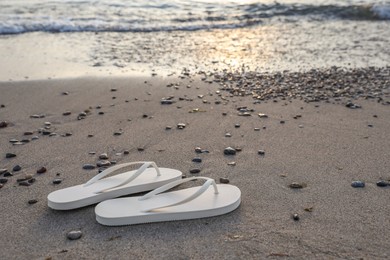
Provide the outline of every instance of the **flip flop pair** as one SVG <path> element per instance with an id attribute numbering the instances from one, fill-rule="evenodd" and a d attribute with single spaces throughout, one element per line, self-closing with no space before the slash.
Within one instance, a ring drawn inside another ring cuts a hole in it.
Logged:
<path id="1" fill-rule="evenodd" d="M 182 173 L 177 170 L 166 168 L 160 168 L 153 162 L 135 162 L 117 165 L 109 168 L 99 174 L 84 184 L 67 188 L 53 192 L 48 195 L 48 206 L 53 209 L 62 210 L 73 209 L 99 203 L 95 208 L 96 220 L 101 224 L 110 226 L 127 225 L 155 222 L 202 218 L 225 214 L 234 210 L 241 204 L 241 192 L 236 186 L 225 184 L 216 184 L 214 180 L 206 177 L 194 177 L 182 179 Z M 205 181 L 202 186 L 167 192 L 165 192 L 183 183 L 199 179 Z M 106 178 L 102 178 L 119 169 L 141 163 L 143 164 L 138 170 L 130 171 Z M 128 197 L 113 199 L 117 197 L 152 190 L 152 191 L 143 196 Z"/>

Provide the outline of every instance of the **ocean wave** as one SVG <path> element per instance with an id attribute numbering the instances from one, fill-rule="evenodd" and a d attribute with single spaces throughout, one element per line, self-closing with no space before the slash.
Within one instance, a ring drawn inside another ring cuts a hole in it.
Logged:
<path id="1" fill-rule="evenodd" d="M 344 5 L 278 4 L 261 4 L 257 3 L 247 4 L 215 4 L 199 2 L 195 2 L 191 5 L 176 1 L 164 3 L 152 2 L 147 4 L 135 1 L 131 3 L 125 2 L 115 2 L 84 1 L 78 2 L 72 1 L 68 2 L 50 2 L 27 6 L 19 5 L 0 5 L 0 34 L 16 34 L 41 31 L 54 33 L 69 32 L 140 32 L 173 31 L 177 30 L 186 31 L 248 27 L 270 21 L 275 17 L 279 20 L 294 21 L 315 19 L 331 20 L 338 19 L 374 21 L 383 20 L 390 20 L 390 4 L 352 5 Z"/>

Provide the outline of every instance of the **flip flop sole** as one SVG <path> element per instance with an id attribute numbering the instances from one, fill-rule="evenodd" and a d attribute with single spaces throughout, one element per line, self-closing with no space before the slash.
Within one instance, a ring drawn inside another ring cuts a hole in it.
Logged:
<path id="1" fill-rule="evenodd" d="M 148 212 L 143 211 L 144 208 L 149 206 L 147 201 L 139 201 L 139 197 L 135 197 L 121 198 L 103 201 L 96 206 L 95 211 L 97 222 L 103 225 L 112 226 L 128 225 L 157 222 L 184 220 L 211 217 L 226 214 L 236 209 L 241 204 L 241 191 L 236 186 L 224 184 L 217 184 L 219 193 L 215 194 L 213 188 L 211 187 L 197 198 L 184 204 L 155 210 Z M 183 199 L 194 193 L 200 187 L 195 187 L 182 190 L 169 192 L 156 195 L 153 199 L 153 206 Z"/>

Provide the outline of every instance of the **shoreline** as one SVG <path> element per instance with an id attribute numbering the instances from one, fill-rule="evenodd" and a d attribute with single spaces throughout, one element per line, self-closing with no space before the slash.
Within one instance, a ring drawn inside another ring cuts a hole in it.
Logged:
<path id="1" fill-rule="evenodd" d="M 0 82 L 1 97 L 0 120 L 10 124 L 0 129 L 1 139 L 0 169 L 11 170 L 16 164 L 23 168 L 13 174 L 3 186 L 0 190 L 1 218 L 4 222 L 1 228 L 3 249 L 0 253 L 1 258 L 25 259 L 98 258 L 161 258 L 224 259 L 272 258 L 288 257 L 293 259 L 310 258 L 359 258 L 380 259 L 390 257 L 390 237 L 383 228 L 389 224 L 388 196 L 390 187 L 376 187 L 378 180 L 390 181 L 389 140 L 390 119 L 389 106 L 378 103 L 376 99 L 353 99 L 361 108 L 352 109 L 345 106 L 349 98 L 345 97 L 338 101 L 305 102 L 298 97 L 278 96 L 255 103 L 252 95 L 236 95 L 228 89 L 224 92 L 212 76 L 175 77 L 113 78 L 83 78 L 59 80 Z M 210 218 L 119 227 L 104 227 L 95 222 L 94 206 L 63 212 L 49 210 L 46 197 L 51 191 L 83 183 L 95 175 L 98 170 L 82 170 L 83 164 L 96 162 L 100 153 L 107 153 L 111 159 L 119 163 L 143 160 L 155 160 L 158 166 L 178 169 L 189 178 L 189 169 L 200 168 L 199 175 L 216 179 L 225 178 L 242 190 L 242 204 L 238 209 L 226 215 Z M 29 187 L 19 186 L 17 180 L 30 174 L 37 180 Z M 70 230 L 81 230 L 84 236 L 72 242 L 65 237 Z M 229 146 L 243 149 L 234 156 L 225 156 L 222 151 Z M 366 188 L 351 188 L 351 181 L 364 180 Z M 14 145 L 8 141 L 14 138 L 20 140 L 29 139 L 29 143 Z M 288 186 L 294 182 L 306 184 L 304 188 L 296 190 Z M 210 150 L 208 154 L 195 154 L 195 146 Z M 50 121 L 49 135 L 38 132 L 46 126 Z M 203 160 L 202 164 L 192 163 L 192 158 L 200 156 Z M 173 104 L 161 105 L 163 97 L 172 100 Z M 40 167 L 47 167 L 47 173 L 35 174 Z M 233 82 L 244 88 L 242 79 L 235 78 Z M 16 158 L 5 158 L 5 153 L 16 153 Z M 388 93 L 384 92 L 379 96 L 387 103 Z M 176 129 L 179 122 L 187 126 L 183 129 Z M 299 214 L 299 222 L 291 218 L 293 214 Z M 61 184 L 53 184 L 53 179 L 62 179 Z M 80 121 L 78 117 L 81 112 L 87 113 Z M 259 149 L 266 151 L 264 156 L 258 154 Z M 258 117 L 258 113 L 266 114 L 268 118 Z M 38 200 L 35 204 L 29 204 L 28 200 Z M 30 118 L 35 115 L 45 115 L 41 118 Z M 24 135 L 31 130 L 32 135 Z M 248 116 L 238 115 L 247 112 Z M 247 107 L 246 111 L 237 109 Z"/>

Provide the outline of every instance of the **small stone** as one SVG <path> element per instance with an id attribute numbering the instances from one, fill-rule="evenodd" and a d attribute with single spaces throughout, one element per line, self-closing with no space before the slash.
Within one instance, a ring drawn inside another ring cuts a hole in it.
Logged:
<path id="1" fill-rule="evenodd" d="M 19 185 L 22 186 L 31 186 L 31 183 L 30 183 L 26 181 L 22 181 L 24 182 L 19 182 Z"/>
<path id="2" fill-rule="evenodd" d="M 179 123 L 178 125 L 177 123 L 177 128 L 180 129 L 184 129 L 186 126 L 187 125 L 183 123 Z"/>
<path id="3" fill-rule="evenodd" d="M 143 114 L 142 116 L 143 118 L 147 118 L 149 116 L 147 114 Z"/>
<path id="4" fill-rule="evenodd" d="M 167 130 L 171 130 L 172 128 L 172 126 L 166 126 L 165 129 Z"/>
<path id="5" fill-rule="evenodd" d="M 94 155 L 97 153 L 93 151 L 92 151 L 87 154 Z"/>
<path id="6" fill-rule="evenodd" d="M 10 153 L 6 153 L 6 158 L 12 158 L 16 157 L 16 154 Z"/>
<path id="7" fill-rule="evenodd" d="M 229 162 L 228 165 L 231 166 L 236 166 L 236 162 Z"/>
<path id="8" fill-rule="evenodd" d="M 197 168 L 193 168 L 195 169 L 191 169 L 188 171 L 192 174 L 196 174 L 200 173 L 201 170 Z"/>
<path id="9" fill-rule="evenodd" d="M 122 135 L 122 132 L 117 131 L 119 132 L 114 132 L 114 136 L 117 136 Z"/>
<path id="10" fill-rule="evenodd" d="M 351 184 L 352 187 L 355 188 L 361 188 L 365 187 L 365 183 L 362 181 L 353 181 Z"/>
<path id="11" fill-rule="evenodd" d="M 221 177 L 219 181 L 221 182 L 219 183 L 228 184 L 230 182 L 228 178 L 223 178 Z"/>
<path id="12" fill-rule="evenodd" d="M 113 88 L 109 91 L 114 92 L 118 91 L 117 90 L 116 88 Z"/>
<path id="13" fill-rule="evenodd" d="M 37 180 L 34 178 L 32 178 L 27 181 L 27 182 L 31 184 L 35 182 Z"/>
<path id="14" fill-rule="evenodd" d="M 107 167 L 111 165 L 111 162 L 107 160 L 102 160 L 97 162 L 97 167 Z"/>
<path id="15" fill-rule="evenodd" d="M 102 111 L 99 111 L 98 114 L 99 115 L 103 115 L 106 114 Z"/>
<path id="16" fill-rule="evenodd" d="M 0 178 L 0 184 L 4 184 L 8 182 L 8 179 L 6 178 Z"/>
<path id="17" fill-rule="evenodd" d="M 30 205 L 34 204 L 38 202 L 38 200 L 34 199 L 32 199 L 28 201 L 28 205 L 29 203 Z"/>
<path id="18" fill-rule="evenodd" d="M 87 170 L 91 170 L 96 168 L 94 165 L 90 164 L 84 164 L 83 167 L 83 169 Z"/>
<path id="19" fill-rule="evenodd" d="M 145 150 L 144 147 L 139 147 L 138 146 L 137 151 L 141 151 L 140 152 Z"/>
<path id="20" fill-rule="evenodd" d="M 240 126 L 241 125 L 237 123 L 236 125 L 235 123 L 235 128 L 239 128 Z"/>
<path id="21" fill-rule="evenodd" d="M 225 112 L 223 112 L 222 115 L 225 116 L 228 114 Z"/>
<path id="22" fill-rule="evenodd" d="M 9 140 L 10 143 L 15 143 L 19 142 L 19 140 L 12 138 L 14 139 Z"/>
<path id="23" fill-rule="evenodd" d="M 3 173 L 3 176 L 6 177 L 12 177 L 13 175 L 11 172 L 7 171 Z"/>
<path id="24" fill-rule="evenodd" d="M 231 147 L 228 147 L 224 149 L 224 154 L 227 155 L 235 155 L 236 153 L 236 149 L 235 149 Z"/>
<path id="25" fill-rule="evenodd" d="M 240 112 L 239 111 L 238 116 L 242 116 L 247 117 L 252 115 L 248 112 Z"/>
<path id="26" fill-rule="evenodd" d="M 44 130 L 42 131 L 42 135 L 49 135 L 52 133 L 50 131 Z"/>
<path id="27" fill-rule="evenodd" d="M 124 150 L 123 154 L 128 155 L 130 153 L 129 150 Z"/>
<path id="28" fill-rule="evenodd" d="M 361 108 L 361 106 L 353 103 L 352 102 L 348 102 L 345 106 L 351 109 L 354 109 Z"/>
<path id="29" fill-rule="evenodd" d="M 109 159 L 108 155 L 106 154 L 108 153 L 101 153 L 103 154 L 99 155 L 99 159 L 105 160 Z"/>
<path id="30" fill-rule="evenodd" d="M 86 137 L 90 138 L 95 136 L 92 134 L 87 134 L 89 135 Z"/>
<path id="31" fill-rule="evenodd" d="M 241 152 L 242 150 L 242 148 L 241 147 L 237 147 L 234 149 L 238 152 Z"/>
<path id="32" fill-rule="evenodd" d="M 51 182 L 56 185 L 61 183 L 62 181 L 62 179 L 55 179 Z"/>
<path id="33" fill-rule="evenodd" d="M 1 184 L 0 182 L 0 187 L 1 189 L 4 185 L 5 184 Z"/>
<path id="34" fill-rule="evenodd" d="M 254 128 L 254 131 L 260 131 L 260 128 Z"/>
<path id="35" fill-rule="evenodd" d="M 298 214 L 296 213 L 294 213 L 292 217 L 294 221 L 299 221 L 300 218 Z"/>
<path id="36" fill-rule="evenodd" d="M 282 120 L 281 119 L 280 124 L 284 124 L 285 122 L 286 121 Z"/>
<path id="37" fill-rule="evenodd" d="M 51 133 L 50 132 L 49 137 L 57 136 L 57 133 Z"/>
<path id="38" fill-rule="evenodd" d="M 369 127 L 373 127 L 373 125 L 371 124 L 366 125 Z"/>
<path id="39" fill-rule="evenodd" d="M 385 187 L 390 185 L 390 183 L 382 180 L 379 181 L 375 184 L 379 187 Z"/>
<path id="40" fill-rule="evenodd" d="M 44 122 L 44 125 L 47 126 L 51 126 L 51 122 Z"/>
<path id="41" fill-rule="evenodd" d="M 47 171 L 46 167 L 42 167 L 38 169 L 37 172 L 39 174 L 45 173 Z"/>
<path id="42" fill-rule="evenodd" d="M 264 156 L 265 155 L 265 151 L 263 150 L 258 150 L 258 154 Z"/>
<path id="43" fill-rule="evenodd" d="M 226 133 L 225 136 L 226 137 L 230 137 L 233 136 L 229 133 Z"/>
<path id="44" fill-rule="evenodd" d="M 82 233 L 80 230 L 74 230 L 67 233 L 67 238 L 70 240 L 76 240 L 81 238 L 83 234 Z"/>
<path id="45" fill-rule="evenodd" d="M 65 91 L 66 92 L 62 92 L 62 95 L 69 95 L 69 92 Z"/>
<path id="46" fill-rule="evenodd" d="M 40 138 L 37 136 L 35 136 L 30 139 L 32 140 L 38 140 Z"/>
<path id="47" fill-rule="evenodd" d="M 195 150 L 196 153 L 202 153 L 202 148 L 198 147 L 196 147 Z"/>
<path id="48" fill-rule="evenodd" d="M 160 101 L 162 105 L 170 105 L 174 103 L 174 101 L 172 100 L 164 99 Z"/>
<path id="49" fill-rule="evenodd" d="M 301 189 L 306 187 L 307 185 L 306 183 L 302 183 L 292 182 L 293 183 L 289 184 L 289 187 L 292 189 Z"/>
<path id="50" fill-rule="evenodd" d="M 0 121 L 0 128 L 4 128 L 8 126 L 10 124 L 6 121 L 2 121 L 1 123 Z"/>
<path id="51" fill-rule="evenodd" d="M 31 131 L 28 131 L 24 132 L 24 135 L 33 135 L 33 132 Z"/>
<path id="52" fill-rule="evenodd" d="M 268 115 L 267 115 L 263 113 L 259 113 L 258 116 L 261 118 L 268 118 Z"/>
<path id="53" fill-rule="evenodd" d="M 71 111 L 67 111 L 63 113 L 63 116 L 66 116 L 71 115 Z"/>
<path id="54" fill-rule="evenodd" d="M 16 172 L 20 171 L 22 168 L 20 165 L 17 165 L 13 167 L 13 171 Z"/>
<path id="55" fill-rule="evenodd" d="M 5 169 L 0 169 L 0 175 L 7 172 L 9 170 Z"/>
<path id="56" fill-rule="evenodd" d="M 202 161 L 202 159 L 198 157 L 196 157 L 192 159 L 192 163 L 193 162 L 201 163 Z"/>

